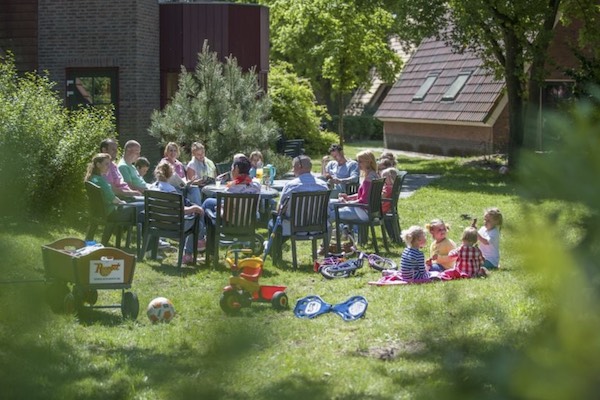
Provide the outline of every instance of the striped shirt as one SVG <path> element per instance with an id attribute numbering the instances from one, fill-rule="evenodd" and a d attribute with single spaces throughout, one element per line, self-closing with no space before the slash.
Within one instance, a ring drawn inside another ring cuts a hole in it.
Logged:
<path id="1" fill-rule="evenodd" d="M 423 253 L 417 249 L 413 248 L 406 248 L 401 255 L 401 275 L 403 280 L 408 281 L 429 279 L 429 274 L 426 269 L 425 264 L 425 258 Z"/>

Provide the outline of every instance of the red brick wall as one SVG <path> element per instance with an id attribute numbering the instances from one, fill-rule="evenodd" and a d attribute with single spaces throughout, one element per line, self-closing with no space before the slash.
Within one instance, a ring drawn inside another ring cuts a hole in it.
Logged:
<path id="1" fill-rule="evenodd" d="M 159 155 L 155 139 L 149 136 L 147 132 L 152 111 L 159 108 L 159 37 L 158 16 L 159 6 L 156 0 L 39 0 L 39 67 L 49 71 L 51 79 L 58 83 L 57 88 L 64 99 L 65 93 L 65 68 L 78 68 L 117 67 L 119 71 L 119 131 L 121 144 L 130 139 L 134 139 L 141 142 L 143 154 L 155 160 Z"/>
<path id="2" fill-rule="evenodd" d="M 0 0 L 0 54 L 10 51 L 15 55 L 15 67 L 21 72 L 34 70 L 38 68 L 37 61 L 37 0 Z"/>

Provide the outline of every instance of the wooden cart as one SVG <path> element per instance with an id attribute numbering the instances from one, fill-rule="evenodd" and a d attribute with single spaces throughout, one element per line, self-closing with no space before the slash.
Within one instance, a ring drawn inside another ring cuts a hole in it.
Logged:
<path id="1" fill-rule="evenodd" d="M 64 238 L 42 246 L 42 253 L 47 285 L 47 301 L 54 312 L 80 313 L 84 308 L 121 308 L 123 318 L 136 319 L 139 312 L 139 302 L 135 293 L 125 290 L 130 289 L 134 274 L 136 261 L 136 257 L 117 248 L 105 247 L 86 247 L 86 241 L 74 238 Z M 121 303 L 109 305 L 96 305 L 98 298 L 98 290 L 121 289 Z"/>

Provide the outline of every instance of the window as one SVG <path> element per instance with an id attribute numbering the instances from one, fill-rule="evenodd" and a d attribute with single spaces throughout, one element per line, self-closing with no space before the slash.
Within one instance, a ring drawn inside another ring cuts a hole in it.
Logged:
<path id="1" fill-rule="evenodd" d="M 75 109 L 81 105 L 92 106 L 102 108 L 114 107 L 115 119 L 118 115 L 118 73 L 117 68 L 73 68 L 66 71 L 67 80 L 66 85 L 66 101 L 68 109 Z"/>
<path id="2" fill-rule="evenodd" d="M 464 86 L 468 79 L 472 73 L 472 71 L 467 71 L 461 72 L 459 74 L 442 97 L 442 101 L 454 101 Z"/>
<path id="3" fill-rule="evenodd" d="M 427 76 L 425 81 L 421 86 L 417 92 L 415 94 L 412 99 L 414 101 L 422 101 L 425 97 L 428 92 L 433 85 L 437 78 L 439 74 L 440 73 L 434 73 Z"/>

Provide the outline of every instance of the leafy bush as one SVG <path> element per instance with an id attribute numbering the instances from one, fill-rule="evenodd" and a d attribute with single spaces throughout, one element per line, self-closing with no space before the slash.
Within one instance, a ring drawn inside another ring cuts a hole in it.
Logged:
<path id="1" fill-rule="evenodd" d="M 359 116 L 344 116 L 344 136 L 347 141 L 374 140 L 383 140 L 383 123 L 378 119 L 368 115 L 361 115 Z M 333 116 L 332 121 L 329 125 L 333 131 L 337 131 L 339 116 Z"/>
<path id="2" fill-rule="evenodd" d="M 103 138 L 115 134 L 114 122 L 111 112 L 88 109 L 70 112 L 63 107 L 61 100 L 53 89 L 54 85 L 47 77 L 29 73 L 19 77 L 14 64 L 14 58 L 10 55 L 0 59 L 0 118 L 3 122 L 0 126 L 0 185 L 3 189 L 0 199 L 1 214 L 18 215 L 29 213 L 35 216 L 60 214 L 62 210 L 76 208 L 81 210 L 84 197 L 82 181 L 87 163 Z"/>
<path id="3" fill-rule="evenodd" d="M 254 71 L 243 73 L 234 57 L 227 58 L 225 63 L 220 63 L 215 52 L 210 52 L 208 46 L 205 42 L 194 72 L 188 73 L 183 67 L 179 79 L 178 90 L 169 104 L 161 111 L 154 111 L 149 131 L 151 135 L 159 139 L 163 144 L 172 141 L 183 144 L 190 144 L 195 141 L 202 141 L 214 161 L 230 160 L 235 153 L 241 152 L 247 154 L 258 148 L 263 150 L 275 145 L 277 134 L 276 125 L 269 117 L 271 104 L 268 96 L 265 96 L 258 84 Z"/>
<path id="4" fill-rule="evenodd" d="M 324 132 L 319 129 L 321 120 L 329 118 L 325 107 L 316 103 L 315 96 L 308 80 L 300 77 L 294 72 L 291 64 L 281 62 L 272 64 L 269 77 L 269 93 L 272 103 L 272 117 L 282 130 L 286 139 L 305 139 L 305 153 L 312 154 L 325 154 L 331 144 L 340 140 L 329 132 Z"/>

